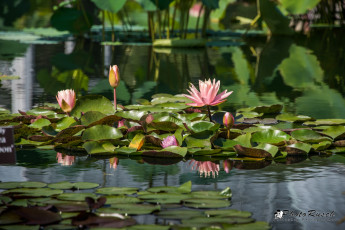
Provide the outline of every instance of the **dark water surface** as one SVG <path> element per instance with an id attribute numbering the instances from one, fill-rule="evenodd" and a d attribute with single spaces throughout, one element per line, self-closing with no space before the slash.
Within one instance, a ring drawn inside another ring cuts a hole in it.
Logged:
<path id="1" fill-rule="evenodd" d="M 242 46 L 210 46 L 205 49 L 156 49 L 144 44 L 140 46 L 126 45 L 112 47 L 85 40 L 73 40 L 54 45 L 29 45 L 11 41 L 0 41 L 0 73 L 11 75 L 18 75 L 21 79 L 0 81 L 0 107 L 9 108 L 14 114 L 19 110 L 27 111 L 34 106 L 49 102 L 55 103 L 55 95 L 58 90 L 73 88 L 81 95 L 90 94 L 101 94 L 112 100 L 112 90 L 109 86 L 107 77 L 109 65 L 118 64 L 121 74 L 121 83 L 117 91 L 119 102 L 125 105 L 134 103 L 141 98 L 150 99 L 155 93 L 165 93 L 176 94 L 185 93 L 189 82 L 197 83 L 199 79 L 214 78 L 221 80 L 222 90 L 234 91 L 227 102 L 221 105 L 220 109 L 231 111 L 244 107 L 280 103 L 284 105 L 284 111 L 311 116 L 317 118 L 345 118 L 345 53 L 342 33 L 338 31 L 317 31 L 309 37 L 293 37 L 254 38 L 245 40 L 235 39 L 235 44 L 242 41 Z M 118 165 L 111 164 L 109 159 L 97 159 L 85 156 L 65 158 L 60 158 L 55 151 L 22 150 L 17 152 L 17 165 L 0 165 L 0 181 L 40 181 L 48 183 L 62 181 L 85 181 L 99 183 L 103 186 L 134 186 L 144 189 L 149 187 L 162 185 L 177 186 L 191 179 L 194 190 L 207 189 L 223 189 L 229 186 L 233 193 L 231 208 L 253 212 L 254 219 L 271 222 L 274 229 L 342 229 L 344 224 L 337 226 L 336 222 L 345 216 L 345 157 L 337 155 L 326 158 L 317 156 L 292 164 L 265 163 L 252 165 L 230 162 L 233 167 L 228 173 L 224 170 L 224 161 L 213 161 L 214 172 L 208 175 L 198 172 L 195 162 L 186 161 L 170 165 L 157 165 L 149 164 L 147 159 L 119 159 Z M 285 216 L 279 220 L 274 220 L 274 215 L 277 210 L 287 210 L 294 215 L 314 210 L 320 213 L 333 212 L 335 216 L 330 219 L 324 218 Z M 145 223 L 154 223 L 154 217 L 147 215 L 138 222 Z"/>

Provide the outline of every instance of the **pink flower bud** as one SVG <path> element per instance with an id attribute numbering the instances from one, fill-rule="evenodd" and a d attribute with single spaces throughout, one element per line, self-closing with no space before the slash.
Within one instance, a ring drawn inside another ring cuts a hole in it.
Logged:
<path id="1" fill-rule="evenodd" d="M 120 76 L 119 69 L 117 65 L 112 65 L 114 66 L 110 66 L 109 73 L 109 82 L 112 87 L 115 88 L 119 85 L 120 81 Z"/>
<path id="2" fill-rule="evenodd" d="M 223 124 L 228 128 L 226 129 L 230 129 L 234 124 L 234 120 L 235 122 L 234 118 L 231 113 L 227 112 L 226 112 L 223 117 Z"/>
<path id="3" fill-rule="evenodd" d="M 63 111 L 67 113 L 71 112 L 75 105 L 76 99 L 76 95 L 73 89 L 68 89 L 66 90 L 58 91 L 56 98 L 60 107 Z"/>
<path id="4" fill-rule="evenodd" d="M 163 139 L 163 140 L 161 144 L 162 147 L 165 148 L 169 147 L 170 146 L 179 146 L 177 141 L 174 135 L 170 135 L 172 136 L 169 136 Z"/>

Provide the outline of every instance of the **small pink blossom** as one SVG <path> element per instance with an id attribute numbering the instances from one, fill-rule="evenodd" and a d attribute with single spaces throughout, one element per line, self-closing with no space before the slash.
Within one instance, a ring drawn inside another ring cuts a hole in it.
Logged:
<path id="1" fill-rule="evenodd" d="M 60 107 L 63 111 L 67 113 L 71 112 L 75 105 L 76 99 L 76 95 L 73 89 L 68 89 L 66 90 L 58 91 L 56 98 Z"/>
<path id="2" fill-rule="evenodd" d="M 118 122 L 118 127 L 116 128 L 125 127 L 127 128 L 125 124 L 125 121 L 127 120 L 123 119 L 119 121 Z"/>
<path id="3" fill-rule="evenodd" d="M 192 103 L 186 104 L 192 106 L 201 107 L 207 105 L 214 106 L 222 103 L 226 101 L 226 98 L 234 91 L 228 92 L 226 90 L 221 93 L 217 95 L 218 92 L 220 87 L 220 81 L 216 81 L 214 78 L 212 83 L 210 79 L 209 80 L 205 80 L 204 82 L 199 80 L 199 87 L 200 93 L 193 84 L 190 84 L 190 90 L 186 90 L 191 94 L 189 95 L 184 94 L 184 96 L 192 100 L 195 103 Z"/>
<path id="4" fill-rule="evenodd" d="M 179 146 L 177 141 L 174 135 L 170 135 L 172 136 L 168 136 L 162 140 L 164 141 L 161 142 L 161 146 L 164 148 L 166 148 L 170 146 Z"/>
<path id="5" fill-rule="evenodd" d="M 120 76 L 119 69 L 117 65 L 112 65 L 114 66 L 110 66 L 109 73 L 109 82 L 112 87 L 115 88 L 119 85 L 120 81 Z"/>
<path id="6" fill-rule="evenodd" d="M 223 124 L 227 127 L 225 128 L 230 129 L 234 124 L 235 120 L 232 114 L 228 112 L 226 112 L 223 117 Z"/>

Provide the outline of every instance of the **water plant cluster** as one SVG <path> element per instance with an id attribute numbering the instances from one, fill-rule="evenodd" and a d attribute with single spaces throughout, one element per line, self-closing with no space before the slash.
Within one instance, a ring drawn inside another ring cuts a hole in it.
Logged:
<path id="1" fill-rule="evenodd" d="M 4 190 L 0 196 L 0 228 L 8 230 L 15 229 L 108 229 L 114 228 L 140 230 L 150 229 L 154 230 L 183 229 L 207 229 L 211 227 L 217 227 L 217 229 L 270 229 L 270 224 L 251 218 L 251 212 L 229 209 L 232 193 L 229 187 L 221 191 L 192 191 L 192 185 L 190 181 L 178 187 L 165 186 L 153 187 L 143 190 L 133 187 L 99 187 L 98 183 L 80 182 L 73 183 L 69 182 L 47 183 L 28 181 L 30 182 L 0 182 L 0 189 Z M 141 224 L 139 219 L 134 218 L 147 215 L 152 215 L 156 220 L 156 224 Z"/>

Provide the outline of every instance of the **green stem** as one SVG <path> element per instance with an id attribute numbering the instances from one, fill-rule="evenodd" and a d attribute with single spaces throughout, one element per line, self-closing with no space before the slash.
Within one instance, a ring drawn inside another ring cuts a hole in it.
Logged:
<path id="1" fill-rule="evenodd" d="M 227 139 L 230 139 L 230 129 L 228 129 L 227 132 Z"/>
<path id="2" fill-rule="evenodd" d="M 212 121 L 211 114 L 209 105 L 207 105 L 208 113 L 210 121 L 211 123 Z"/>
<path id="3" fill-rule="evenodd" d="M 115 111 L 117 111 L 117 107 L 116 96 L 116 88 L 114 88 L 114 105 Z"/>

